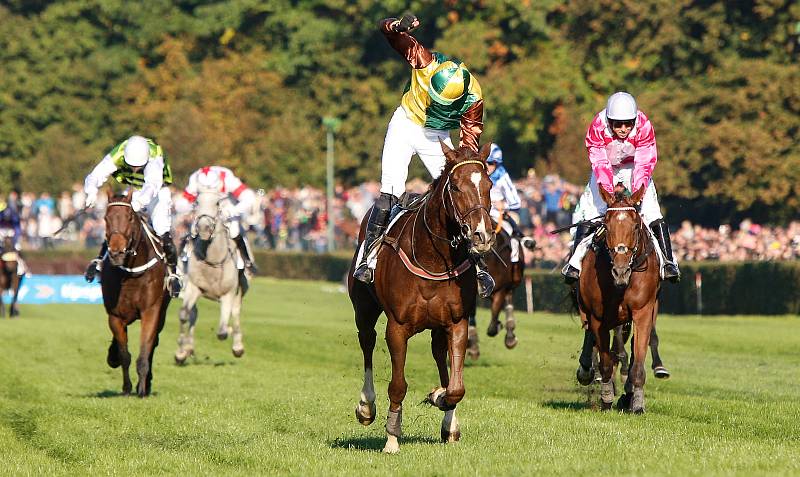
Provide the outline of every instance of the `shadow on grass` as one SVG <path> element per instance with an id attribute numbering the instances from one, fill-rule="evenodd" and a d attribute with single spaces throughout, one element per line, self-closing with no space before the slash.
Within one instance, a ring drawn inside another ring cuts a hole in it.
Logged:
<path id="1" fill-rule="evenodd" d="M 328 442 L 329 446 L 335 449 L 339 448 L 344 449 L 349 449 L 369 451 L 381 451 L 385 445 L 386 437 L 352 437 L 346 438 L 340 437 Z M 427 436 L 423 437 L 419 436 L 405 436 L 400 439 L 400 445 L 417 444 L 439 444 L 440 440 Z"/>
<path id="2" fill-rule="evenodd" d="M 581 402 L 579 401 L 550 400 L 542 403 L 542 407 L 545 407 L 558 410 L 580 411 L 581 412 L 593 409 L 586 401 Z"/>
<path id="3" fill-rule="evenodd" d="M 94 393 L 90 393 L 79 395 L 71 395 L 71 397 L 94 398 L 114 398 L 137 397 L 135 387 L 133 392 L 129 394 L 123 394 L 121 391 L 108 389 Z M 158 392 L 151 392 L 150 397 L 158 397 Z"/>
<path id="4" fill-rule="evenodd" d="M 467 368 L 499 368 L 506 367 L 502 364 L 496 363 L 489 360 L 484 359 L 482 360 L 466 360 L 463 365 Z"/>
<path id="5" fill-rule="evenodd" d="M 225 360 L 221 359 L 217 360 L 213 360 L 210 356 L 205 356 L 202 358 L 198 358 L 194 356 L 181 363 L 175 363 L 175 366 L 180 367 L 205 366 L 219 367 L 228 366 L 233 366 L 238 364 L 236 360 Z"/>

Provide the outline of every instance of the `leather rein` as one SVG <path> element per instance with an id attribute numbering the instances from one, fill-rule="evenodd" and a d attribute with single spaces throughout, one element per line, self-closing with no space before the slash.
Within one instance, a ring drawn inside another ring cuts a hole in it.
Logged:
<path id="1" fill-rule="evenodd" d="M 155 254 L 149 261 L 142 265 L 136 267 L 114 266 L 131 274 L 136 274 L 144 272 L 153 266 L 160 260 L 165 260 L 164 252 L 160 252 L 156 244 L 157 238 L 150 231 L 143 219 L 132 210 L 135 219 L 139 221 L 141 228 L 151 245 Z M 142 233 L 136 233 L 136 227 L 127 238 L 127 242 L 123 252 L 127 258 L 129 256 L 135 257 L 138 255 L 136 250 L 138 249 L 142 240 Z M 107 204 L 107 209 L 113 206 L 123 206 L 133 209 L 131 203 L 116 201 Z M 118 230 L 108 230 L 108 239 L 115 234 L 121 235 L 125 237 L 124 233 Z M 104 260 L 109 254 L 108 249 L 103 258 Z"/>
<path id="2" fill-rule="evenodd" d="M 464 212 L 459 211 L 452 196 L 451 178 L 454 171 L 460 166 L 470 164 L 480 164 L 485 170 L 486 166 L 483 161 L 473 160 L 467 160 L 456 164 L 451 168 L 442 187 L 441 198 L 443 204 L 446 209 L 449 203 L 455 220 L 458 225 L 460 233 L 451 238 L 441 236 L 435 233 L 430 227 L 427 217 L 427 210 L 431 194 L 427 195 L 419 206 L 414 209 L 414 218 L 404 224 L 398 235 L 398 239 L 388 237 L 384 239 L 397 253 L 408 270 L 412 273 L 424 279 L 442 281 L 455 278 L 472 268 L 472 261 L 468 258 L 457 266 L 449 267 L 444 272 L 434 272 L 426 269 L 416 257 L 414 238 L 416 234 L 416 227 L 420 216 L 428 234 L 432 237 L 445 242 L 453 249 L 458 248 L 462 243 L 470 241 L 469 232 L 469 226 L 466 222 L 466 218 L 474 212 L 484 210 L 488 216 L 489 210 L 481 204 L 474 205 Z M 399 237 L 409 222 L 413 222 L 411 233 L 411 258 L 406 254 L 399 245 Z"/>

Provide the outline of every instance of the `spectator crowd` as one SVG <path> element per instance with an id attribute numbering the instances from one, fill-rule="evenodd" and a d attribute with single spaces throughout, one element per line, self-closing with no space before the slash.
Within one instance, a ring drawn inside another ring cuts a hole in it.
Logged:
<path id="1" fill-rule="evenodd" d="M 11 227 L 9 217 L 16 215 L 22 249 L 39 249 L 60 246 L 98 248 L 104 237 L 105 196 L 101 195 L 94 209 L 83 213 L 84 197 L 81 184 L 75 184 L 72 189 L 54 197 L 47 193 L 11 192 L 0 204 L 0 227 Z M 279 187 L 268 191 L 258 190 L 260 200 L 245 220 L 249 236 L 257 248 L 277 250 L 323 252 L 328 249 L 326 229 L 328 220 L 325 191 L 308 186 L 297 188 Z M 735 226 L 724 224 L 716 228 L 705 228 L 687 221 L 680 223 L 672 238 L 674 251 L 679 261 L 701 261 L 790 260 L 800 257 L 800 222 L 794 221 L 783 227 L 764 226 L 745 220 Z M 537 241 L 535 251 L 526 251 L 526 262 L 541 268 L 559 268 L 569 251 L 571 239 L 569 232 L 550 234 L 552 230 L 570 224 L 571 214 L 584 188 L 565 181 L 555 174 L 539 177 L 532 170 L 528 176 L 514 182 L 523 202 L 518 216 L 522 229 Z M 353 249 L 361 222 L 379 191 L 377 182 L 368 182 L 352 188 L 336 187 L 333 206 L 336 249 Z M 186 233 L 191 220 L 191 206 L 176 188 L 173 199 L 176 216 L 176 237 Z M 409 190 L 422 193 L 427 187 L 423 180 L 409 182 Z M 63 224 L 67 226 L 56 235 Z"/>

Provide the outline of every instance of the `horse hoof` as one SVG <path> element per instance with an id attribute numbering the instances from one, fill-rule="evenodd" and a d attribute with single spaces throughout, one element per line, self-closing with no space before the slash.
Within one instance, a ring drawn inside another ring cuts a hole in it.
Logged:
<path id="1" fill-rule="evenodd" d="M 513 349 L 518 343 L 517 337 L 513 336 L 509 337 L 508 334 L 505 339 L 505 345 L 507 349 Z"/>
<path id="2" fill-rule="evenodd" d="M 601 411 L 608 411 L 612 409 L 612 402 L 607 402 L 601 401 L 601 408 L 600 406 Z"/>
<path id="3" fill-rule="evenodd" d="M 583 386 L 587 386 L 591 384 L 594 377 L 594 370 L 591 368 L 584 368 L 579 365 L 576 372 L 576 377 L 578 382 Z"/>
<path id="4" fill-rule="evenodd" d="M 244 349 L 243 348 L 241 349 L 233 349 L 232 352 L 234 356 L 234 357 L 238 358 L 242 357 L 244 353 Z"/>
<path id="5" fill-rule="evenodd" d="M 441 431 L 441 439 L 443 443 L 453 443 L 459 441 L 461 436 L 460 429 L 453 432 L 447 431 L 443 429 Z"/>
<path id="6" fill-rule="evenodd" d="M 387 441 L 383 449 L 383 453 L 390 454 L 394 454 L 398 453 L 400 449 L 398 439 L 397 437 L 390 435 L 387 436 Z"/>
<path id="7" fill-rule="evenodd" d="M 360 401 L 355 410 L 355 414 L 357 419 L 359 423 L 365 426 L 368 426 L 373 423 L 376 417 L 376 407 L 374 402 L 370 403 Z"/>
<path id="8" fill-rule="evenodd" d="M 638 409 L 633 409 L 631 412 L 636 415 L 640 415 L 645 413 L 645 412 L 644 408 L 636 408 Z"/>
<path id="9" fill-rule="evenodd" d="M 658 366 L 653 369 L 654 373 L 654 376 L 659 379 L 667 379 L 671 376 L 669 371 L 663 366 Z"/>
<path id="10" fill-rule="evenodd" d="M 185 354 L 183 355 L 179 355 L 177 352 L 174 357 L 176 365 L 180 365 L 184 364 L 187 356 Z"/>
<path id="11" fill-rule="evenodd" d="M 227 331 L 223 331 L 225 332 L 219 332 L 218 331 L 217 336 L 220 341 L 223 341 L 227 339 L 228 335 Z"/>
<path id="12" fill-rule="evenodd" d="M 502 326 L 499 321 L 491 321 L 487 330 L 487 334 L 489 337 L 493 337 L 497 335 L 499 332 Z"/>
<path id="13" fill-rule="evenodd" d="M 616 404 L 617 410 L 623 411 L 627 411 L 630 409 L 630 405 L 632 396 L 629 392 L 625 394 L 621 395 Z"/>

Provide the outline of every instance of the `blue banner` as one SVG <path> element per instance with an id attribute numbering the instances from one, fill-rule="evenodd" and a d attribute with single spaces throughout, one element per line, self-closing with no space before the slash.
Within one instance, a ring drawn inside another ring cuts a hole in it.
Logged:
<path id="1" fill-rule="evenodd" d="M 101 286 L 97 283 L 87 283 L 82 275 L 29 275 L 24 277 L 19 294 L 19 303 L 24 304 L 82 303 L 91 304 L 102 304 Z M 4 300 L 10 300 L 12 294 L 4 293 Z"/>

